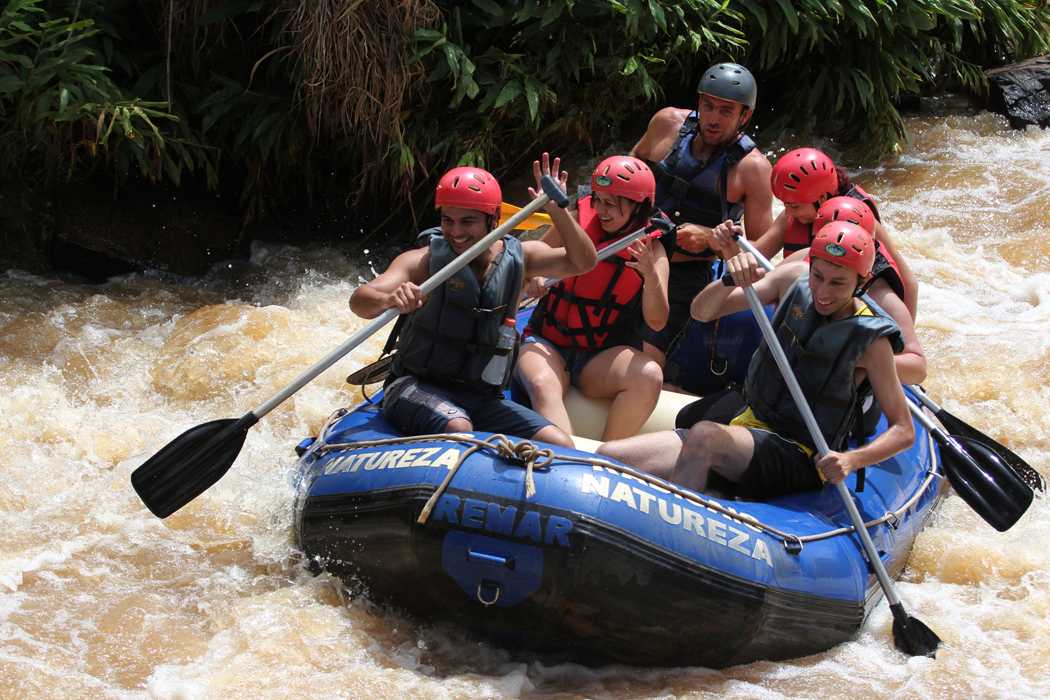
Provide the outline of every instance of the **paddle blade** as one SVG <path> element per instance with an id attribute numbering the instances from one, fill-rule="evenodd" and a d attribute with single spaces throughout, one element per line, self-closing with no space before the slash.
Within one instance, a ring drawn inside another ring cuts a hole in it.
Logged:
<path id="1" fill-rule="evenodd" d="M 1000 532 L 1007 530 L 1015 524 L 1026 512 L 1034 497 L 1033 489 L 1002 461 L 999 456 L 979 442 L 958 436 L 954 441 L 934 433 L 941 445 L 941 461 L 949 481 L 953 488 L 974 511 Z"/>
<path id="2" fill-rule="evenodd" d="M 131 482 L 142 501 L 158 518 L 166 518 L 201 494 L 220 479 L 234 462 L 244 442 L 248 429 L 258 421 L 252 412 L 239 419 L 223 419 L 202 424 L 188 430 L 172 441 L 132 473 Z"/>
<path id="3" fill-rule="evenodd" d="M 382 382 L 389 375 L 389 368 L 393 359 L 393 355 L 387 355 L 348 376 L 346 380 L 349 385 L 362 386 Z"/>
<path id="4" fill-rule="evenodd" d="M 541 226 L 552 225 L 549 215 L 542 213 L 534 213 L 525 220 L 514 227 L 519 230 L 532 230 Z M 520 208 L 503 202 L 502 207 L 502 214 L 499 223 L 504 224 L 514 214 L 521 210 Z"/>
<path id="5" fill-rule="evenodd" d="M 941 408 L 936 414 L 938 419 L 950 434 L 978 442 L 996 454 L 1026 482 L 1028 486 L 1041 492 L 1045 491 L 1045 484 L 1041 474 L 1013 452 L 1000 443 Z"/>
<path id="6" fill-rule="evenodd" d="M 889 605 L 893 616 L 893 634 L 895 645 L 900 651 L 911 656 L 926 656 L 934 659 L 940 641 L 939 637 L 926 625 L 916 618 L 908 615 L 904 610 L 901 603 Z"/>

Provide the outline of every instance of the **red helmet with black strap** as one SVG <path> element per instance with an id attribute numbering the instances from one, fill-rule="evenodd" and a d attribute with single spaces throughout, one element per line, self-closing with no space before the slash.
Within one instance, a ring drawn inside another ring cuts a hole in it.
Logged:
<path id="1" fill-rule="evenodd" d="M 819 230 L 828 223 L 835 221 L 845 221 L 859 226 L 868 233 L 874 235 L 876 219 L 870 208 L 861 200 L 848 196 L 837 196 L 828 200 L 818 209 L 813 225 L 814 230 Z"/>
<path id="2" fill-rule="evenodd" d="M 846 221 L 835 221 L 827 224 L 815 235 L 810 248 L 810 258 L 820 258 L 854 271 L 864 280 L 870 276 L 875 257 L 875 243 L 871 235 L 858 226 Z"/>
<path id="3" fill-rule="evenodd" d="M 655 201 L 655 178 L 650 168 L 640 159 L 627 156 L 613 156 L 602 161 L 592 174 L 591 183 L 592 192 L 605 192 L 639 202 L 648 201 L 651 206 Z"/>
<path id="4" fill-rule="evenodd" d="M 821 196 L 834 194 L 838 188 L 838 181 L 834 164 L 829 157 L 818 150 L 810 148 L 802 148 L 790 152 L 781 157 L 771 171 L 771 188 L 775 197 L 785 203 L 807 204 L 817 202 Z"/>
<path id="5" fill-rule="evenodd" d="M 435 196 L 435 208 L 439 209 L 444 206 L 460 207 L 479 210 L 491 216 L 500 217 L 502 205 L 502 194 L 500 186 L 492 174 L 480 168 L 464 166 L 452 169 L 442 177 L 438 184 Z"/>

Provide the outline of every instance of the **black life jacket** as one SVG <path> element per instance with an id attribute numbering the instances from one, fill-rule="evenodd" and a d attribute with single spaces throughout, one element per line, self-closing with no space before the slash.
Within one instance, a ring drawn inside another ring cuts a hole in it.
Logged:
<path id="1" fill-rule="evenodd" d="M 857 402 L 864 398 L 855 380 L 856 363 L 876 339 L 886 336 L 890 341 L 895 354 L 904 348 L 899 326 L 867 296 L 860 297 L 874 315 L 857 315 L 831 322 L 816 311 L 808 284 L 809 275 L 805 274 L 798 278 L 782 299 L 772 321 L 772 325 L 830 450 L 840 451 L 848 441 L 855 418 Z M 765 339 L 751 360 L 745 387 L 745 397 L 755 416 L 777 434 L 810 446 L 815 444 Z"/>
<path id="2" fill-rule="evenodd" d="M 426 302 L 417 310 L 400 318 L 388 344 L 396 339 L 397 350 L 391 365 L 391 375 L 397 377 L 410 374 L 444 387 L 496 395 L 502 393 L 509 384 L 514 363 L 510 361 L 499 386 L 482 381 L 482 373 L 492 356 L 512 354 L 517 348 L 497 348 L 499 328 L 505 318 L 515 318 L 524 272 L 524 257 L 520 240 L 508 235 L 502 238 L 504 249 L 489 268 L 482 286 L 469 265 L 458 271 L 431 293 Z M 419 238 L 429 237 L 431 276 L 458 257 L 436 227 L 423 232 Z"/>
<path id="3" fill-rule="evenodd" d="M 750 137 L 743 135 L 705 164 L 698 163 L 690 154 L 691 143 L 698 133 L 699 116 L 695 110 L 686 118 L 668 155 L 658 163 L 646 160 L 656 179 L 656 204 L 676 224 L 693 223 L 707 227 L 714 227 L 728 219 L 738 220 L 743 212 L 743 204 L 729 203 L 727 199 L 728 170 L 757 146 Z M 669 256 L 678 253 L 698 259 L 712 257 L 710 249 L 695 254 L 679 248 L 674 237 L 666 237 L 663 241 Z"/>

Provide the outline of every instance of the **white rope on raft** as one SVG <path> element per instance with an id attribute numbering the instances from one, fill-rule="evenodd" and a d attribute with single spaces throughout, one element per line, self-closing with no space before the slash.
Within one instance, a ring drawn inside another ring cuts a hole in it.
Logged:
<path id="1" fill-rule="evenodd" d="M 484 441 L 465 434 L 437 434 L 319 445 L 316 450 L 317 454 L 337 450 L 350 450 L 412 443 L 441 441 L 472 445 L 462 455 L 427 502 L 417 520 L 421 524 L 426 522 L 438 500 L 445 491 L 462 463 L 472 454 L 483 449 L 492 449 L 502 459 L 516 458 L 525 462 L 526 474 L 525 485 L 527 498 L 535 494 L 533 469 L 547 467 L 556 459 L 603 467 L 621 472 L 663 490 L 679 496 L 695 504 L 719 513 L 744 525 L 760 529 L 781 539 L 786 547 L 790 543 L 804 543 L 854 533 L 853 526 L 844 527 L 813 535 L 801 536 L 783 532 L 746 513 L 738 513 L 700 495 L 628 466 L 596 457 L 591 458 L 556 454 L 551 448 L 540 448 L 526 438 L 516 443 L 501 434 L 494 434 Z M 865 523 L 866 529 L 891 521 L 899 520 L 922 496 L 935 478 L 941 477 L 935 465 L 928 472 L 922 486 L 908 501 L 895 511 L 886 513 L 881 517 Z M 936 454 L 931 442 L 930 455 Z M 546 458 L 537 465 L 536 461 L 541 457 Z M 322 428 L 321 435 L 325 436 L 326 430 Z"/>

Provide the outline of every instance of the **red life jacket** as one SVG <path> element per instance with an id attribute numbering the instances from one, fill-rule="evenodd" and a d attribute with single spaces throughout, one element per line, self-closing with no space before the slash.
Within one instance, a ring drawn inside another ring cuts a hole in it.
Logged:
<path id="1" fill-rule="evenodd" d="M 635 270 L 624 265 L 634 257 L 626 249 L 599 262 L 592 271 L 558 282 L 537 305 L 526 329 L 540 335 L 557 346 L 582 351 L 593 351 L 605 346 L 610 339 L 622 345 L 631 334 L 640 332 L 643 277 Z M 578 209 L 579 223 L 599 251 L 617 240 L 604 231 L 589 198 L 580 203 Z"/>
<path id="2" fill-rule="evenodd" d="M 895 293 L 904 301 L 905 287 L 897 265 L 893 258 L 884 254 L 880 243 L 876 240 L 876 259 L 872 272 L 872 279 L 864 286 L 865 291 L 877 279 L 885 279 Z M 789 217 L 785 231 L 784 248 L 785 257 L 797 251 L 809 248 L 813 237 L 812 224 L 803 224 L 794 217 Z M 877 220 L 881 220 L 874 202 L 864 190 L 856 185 L 852 185 L 851 189 L 843 196 L 849 196 L 864 202 L 871 210 Z"/>

